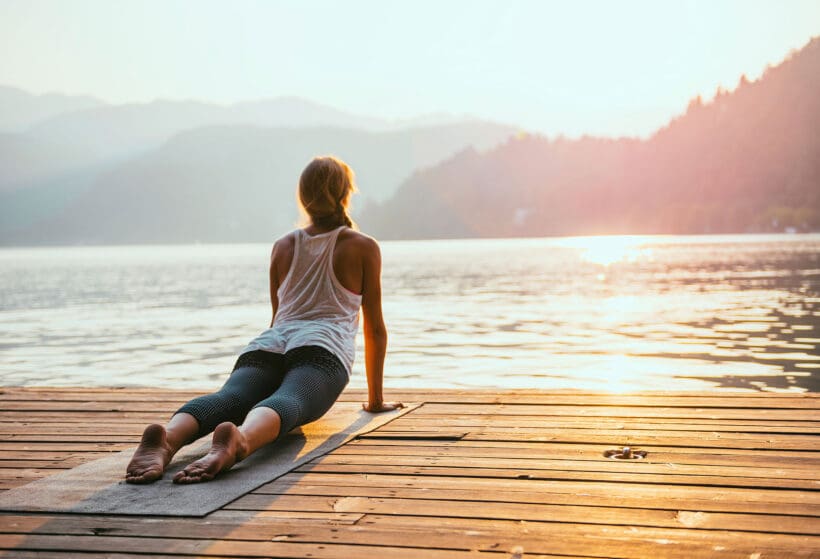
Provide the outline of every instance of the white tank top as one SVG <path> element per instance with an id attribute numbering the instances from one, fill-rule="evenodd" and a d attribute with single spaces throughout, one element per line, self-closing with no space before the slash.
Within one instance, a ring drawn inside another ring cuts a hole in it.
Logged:
<path id="1" fill-rule="evenodd" d="M 325 233 L 311 236 L 301 229 L 296 230 L 293 256 L 289 271 L 277 291 L 279 303 L 272 327 L 264 331 L 247 345 L 241 353 L 256 350 L 284 353 L 298 347 L 312 345 L 323 347 L 335 355 L 344 365 L 350 374 L 355 355 L 355 337 L 358 329 L 359 313 L 362 297 L 346 289 L 338 280 L 333 269 L 333 255 L 336 241 L 344 226 Z"/>

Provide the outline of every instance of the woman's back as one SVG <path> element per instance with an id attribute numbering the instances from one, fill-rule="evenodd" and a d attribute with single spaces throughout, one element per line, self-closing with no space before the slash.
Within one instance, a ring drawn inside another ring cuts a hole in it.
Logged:
<path id="1" fill-rule="evenodd" d="M 336 278 L 343 288 L 355 294 L 362 294 L 364 290 L 364 275 L 368 255 L 378 248 L 375 241 L 370 237 L 346 227 L 342 227 L 339 231 L 333 247 L 332 268 Z M 277 287 L 282 286 L 290 273 L 291 265 L 295 251 L 297 234 L 313 238 L 321 238 L 326 234 L 335 231 L 323 231 L 311 226 L 304 229 L 294 231 L 278 240 L 273 247 L 271 262 L 272 283 Z"/>
<path id="2" fill-rule="evenodd" d="M 287 271 L 277 290 L 278 308 L 273 325 L 296 320 L 324 320 L 347 323 L 356 323 L 361 302 L 361 295 L 343 285 L 337 277 L 335 269 L 346 270 L 356 268 L 355 256 L 348 246 L 337 247 L 337 239 L 346 227 L 340 227 L 329 231 L 312 235 L 300 228 L 288 236 L 292 239 L 293 249 Z"/>
<path id="3" fill-rule="evenodd" d="M 359 307 L 364 309 L 366 321 L 382 323 L 380 300 L 380 257 L 376 241 L 343 225 L 329 231 L 323 231 L 314 227 L 294 231 L 277 241 L 272 252 L 270 275 L 271 300 L 273 305 L 273 316 L 271 327 L 252 340 L 244 349 L 243 353 L 261 349 L 269 352 L 282 353 L 301 346 L 315 345 L 326 349 L 338 357 L 350 375 L 355 355 L 355 338 L 359 322 Z"/>

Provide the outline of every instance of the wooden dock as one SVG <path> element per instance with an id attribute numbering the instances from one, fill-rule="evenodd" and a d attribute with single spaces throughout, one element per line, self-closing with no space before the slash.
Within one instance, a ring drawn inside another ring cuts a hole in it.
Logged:
<path id="1" fill-rule="evenodd" d="M 793 395 L 748 393 L 669 393 L 618 395 L 560 392 L 434 391 L 390 392 L 389 398 L 424 403 L 421 407 L 253 491 L 203 519 L 51 514 L 0 514 L 0 556 L 22 558 L 237 557 L 386 558 L 563 558 L 724 557 L 752 559 L 820 556 L 820 394 Z M 176 390 L 3 388 L 0 393 L 0 491 L 11 488 L 135 445 L 146 422 L 160 421 L 195 393 Z M 644 459 L 622 460 L 604 457 L 604 452 L 625 446 L 648 452 Z M 341 399 L 360 402 L 364 393 L 348 390 Z"/>

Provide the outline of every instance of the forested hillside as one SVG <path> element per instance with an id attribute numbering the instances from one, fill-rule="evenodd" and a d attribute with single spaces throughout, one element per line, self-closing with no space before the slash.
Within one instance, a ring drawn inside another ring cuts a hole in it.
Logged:
<path id="1" fill-rule="evenodd" d="M 693 99 L 684 113 L 646 140 L 586 138 L 571 140 L 521 135 L 484 154 L 470 149 L 433 168 L 416 174 L 402 186 L 393 199 L 363 215 L 362 223 L 383 238 L 487 237 L 632 233 L 722 233 L 820 229 L 820 39 L 816 38 L 779 65 L 768 69 L 760 79 L 751 83 L 742 76 L 734 92 L 718 91 L 712 100 Z"/>

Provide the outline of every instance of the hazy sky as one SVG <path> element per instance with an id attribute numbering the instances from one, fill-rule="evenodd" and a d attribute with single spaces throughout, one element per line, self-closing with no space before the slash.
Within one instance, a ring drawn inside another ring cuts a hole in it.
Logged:
<path id="1" fill-rule="evenodd" d="M 689 99 L 698 94 L 710 99 L 719 85 L 733 90 L 741 73 L 753 78 L 820 33 L 820 0 L 588 1 L 463 0 L 406 1 L 98 0 L 0 0 L 0 84 L 16 86 L 37 93 L 53 91 L 90 94 L 111 102 L 142 102 L 160 98 L 209 100 L 222 103 L 286 95 L 301 96 L 351 112 L 394 118 L 437 112 L 467 114 L 517 125 L 548 134 L 647 134 L 684 109 Z"/>

